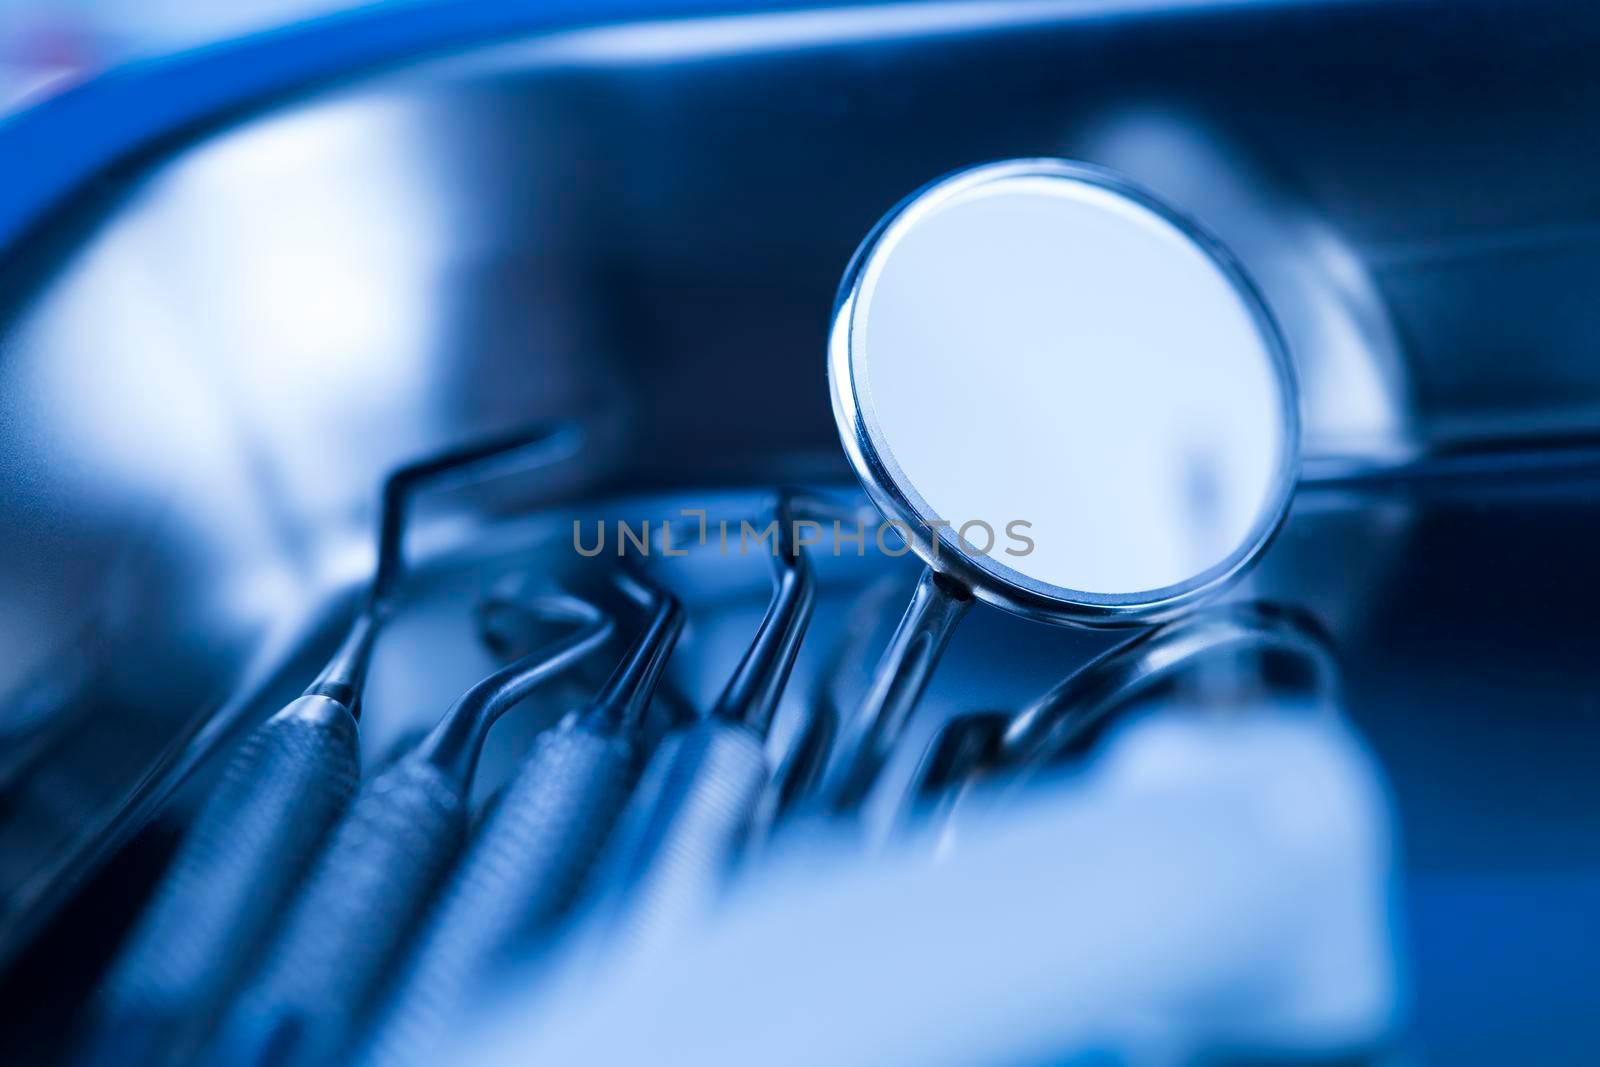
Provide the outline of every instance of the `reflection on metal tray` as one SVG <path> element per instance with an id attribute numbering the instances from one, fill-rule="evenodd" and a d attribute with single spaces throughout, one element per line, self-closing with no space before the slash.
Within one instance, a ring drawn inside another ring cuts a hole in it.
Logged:
<path id="1" fill-rule="evenodd" d="M 774 485 L 801 483 L 848 498 L 821 378 L 828 308 L 849 252 L 869 224 L 910 189 L 955 167 L 1002 156 L 1067 155 L 1127 172 L 1212 228 L 1236 250 L 1281 318 L 1302 377 L 1308 482 L 1262 566 L 1234 596 L 1286 604 L 1326 630 L 1345 670 L 1345 716 L 1367 740 L 1395 795 L 1419 1034 L 1441 1063 L 1537 1048 L 1540 1033 L 1584 1029 L 1591 965 L 1573 934 L 1595 889 L 1593 628 L 1582 592 L 1599 578 L 1594 437 L 1600 418 L 1591 279 L 1600 257 L 1592 65 L 1600 14 L 1584 4 L 1333 3 L 909 5 L 730 15 L 474 39 L 253 101 L 159 139 L 64 197 L 0 252 L 0 600 L 0 953 L 28 964 L 89 940 L 81 925 L 107 898 L 70 899 L 191 770 L 190 784 L 111 872 L 139 885 L 216 773 L 206 756 L 293 691 L 336 640 L 369 562 L 374 483 L 391 464 L 476 434 L 555 414 L 582 419 L 585 444 L 562 466 L 454 492 L 418 518 L 419 574 L 373 665 L 364 753 L 372 767 L 495 662 L 465 622 L 478 598 L 509 574 L 578 575 L 570 523 L 677 516 L 683 507 L 749 512 Z M 880 649 L 915 573 L 909 561 L 819 556 L 816 618 L 773 732 L 773 756 L 794 752 L 803 701 L 854 702 L 872 660 L 817 639 L 867 630 L 860 647 Z M 1017 707 L 1114 640 L 977 614 L 929 692 L 900 757 L 914 764 L 946 718 L 972 710 L 969 694 Z M 651 561 L 681 591 L 690 623 L 663 690 L 680 711 L 710 707 L 759 619 L 769 577 L 757 560 L 726 568 L 695 557 Z M 482 801 L 540 725 L 590 693 L 589 676 L 502 722 L 485 756 Z M 271 66 L 273 42 L 173 65 L 195 78 L 193 99 L 227 91 L 223 64 Z M 144 84 L 138 71 L 54 108 L 93 109 Z"/>

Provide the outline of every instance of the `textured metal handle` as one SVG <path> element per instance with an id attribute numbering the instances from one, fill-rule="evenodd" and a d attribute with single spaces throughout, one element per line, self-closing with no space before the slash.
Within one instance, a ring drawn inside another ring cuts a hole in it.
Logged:
<path id="1" fill-rule="evenodd" d="M 645 772 L 598 873 L 597 889 L 605 895 L 595 917 L 605 938 L 623 951 L 644 951 L 673 938 L 687 925 L 701 918 L 720 892 L 749 830 L 771 773 L 763 744 L 754 732 L 742 725 L 709 718 L 665 738 Z"/>
<path id="2" fill-rule="evenodd" d="M 89 1039 L 79 1063 L 167 1062 L 180 1054 L 175 1044 L 214 1013 L 244 975 L 247 966 L 348 802 L 360 774 L 356 725 L 349 712 L 335 701 L 316 696 L 299 698 L 253 732 L 228 765 L 221 782 L 202 809 L 123 950 L 114 963 L 91 1008 Z"/>
<path id="3" fill-rule="evenodd" d="M 412 756 L 397 763 L 364 786 L 336 831 L 258 973 L 231 1008 L 205 1062 L 234 1067 L 326 1063 L 338 1054 L 400 952 L 461 844 L 467 821 L 466 800 L 453 780 L 429 762 Z"/>
<path id="4" fill-rule="evenodd" d="M 357 1063 L 389 1066 L 435 1064 L 452 1025 L 464 1016 L 481 984 L 508 951 L 523 947 L 565 913 L 625 803 L 637 770 L 635 746 L 621 738 L 573 723 L 539 734 L 519 771 L 476 832 L 421 938 Z"/>

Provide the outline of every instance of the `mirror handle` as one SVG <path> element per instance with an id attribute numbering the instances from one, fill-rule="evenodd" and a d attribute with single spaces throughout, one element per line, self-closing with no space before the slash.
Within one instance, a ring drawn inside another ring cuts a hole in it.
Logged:
<path id="1" fill-rule="evenodd" d="M 907 608 L 874 671 L 872 681 L 854 718 L 846 724 L 837 757 L 824 775 L 820 790 L 824 805 L 838 813 L 857 806 L 871 788 L 890 751 L 927 686 L 958 623 L 972 603 L 972 592 L 956 581 L 929 568 L 922 573 Z"/>

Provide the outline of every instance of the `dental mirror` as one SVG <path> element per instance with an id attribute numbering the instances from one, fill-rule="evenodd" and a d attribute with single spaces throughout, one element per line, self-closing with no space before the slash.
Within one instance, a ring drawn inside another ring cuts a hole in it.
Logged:
<path id="1" fill-rule="evenodd" d="M 823 801 L 840 810 L 860 801 L 929 679 L 952 630 L 974 598 L 1036 620 L 1086 626 L 1130 625 L 1171 619 L 1238 576 L 1261 552 L 1286 513 L 1297 477 L 1299 426 L 1295 379 L 1281 336 L 1254 287 L 1218 242 L 1149 194 L 1109 171 L 1063 160 L 1029 159 L 982 165 L 939 179 L 896 206 L 867 237 L 845 273 L 829 340 L 829 380 L 835 417 L 849 460 L 869 497 L 927 567 L 823 788 Z"/>

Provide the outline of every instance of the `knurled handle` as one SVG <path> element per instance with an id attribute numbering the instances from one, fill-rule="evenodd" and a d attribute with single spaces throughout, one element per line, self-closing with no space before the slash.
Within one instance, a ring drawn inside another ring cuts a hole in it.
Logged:
<path id="1" fill-rule="evenodd" d="M 227 1066 L 323 1064 L 339 1053 L 402 950 L 461 845 L 467 822 L 467 804 L 455 782 L 427 760 L 408 756 L 363 786 L 345 819 L 339 824 L 258 972 L 230 1010 L 204 1062 Z"/>
<path id="2" fill-rule="evenodd" d="M 359 1063 L 390 1066 L 434 1064 L 453 1024 L 467 1013 L 484 978 L 513 951 L 525 948 L 565 913 L 622 809 L 637 773 L 636 747 L 619 737 L 574 724 L 559 726 L 539 735 L 512 781 L 477 830 L 383 1011 Z"/>
<path id="3" fill-rule="evenodd" d="M 128 1064 L 142 1059 L 132 1055 L 135 1043 L 145 1049 L 144 1056 L 158 1063 L 177 1053 L 172 1044 L 211 1016 L 235 987 L 349 801 L 360 774 L 356 723 L 344 707 L 324 697 L 300 697 L 251 733 L 227 766 L 220 784 L 206 801 L 94 999 L 87 1023 L 90 1033 L 86 1050 L 105 1045 L 105 1055 L 89 1051 L 78 1062 Z"/>
<path id="4" fill-rule="evenodd" d="M 709 718 L 666 737 L 652 758 L 597 872 L 596 891 L 602 896 L 594 917 L 606 940 L 624 950 L 643 950 L 676 936 L 688 925 L 702 918 L 721 892 L 747 836 L 771 773 L 762 739 L 740 724 Z"/>

